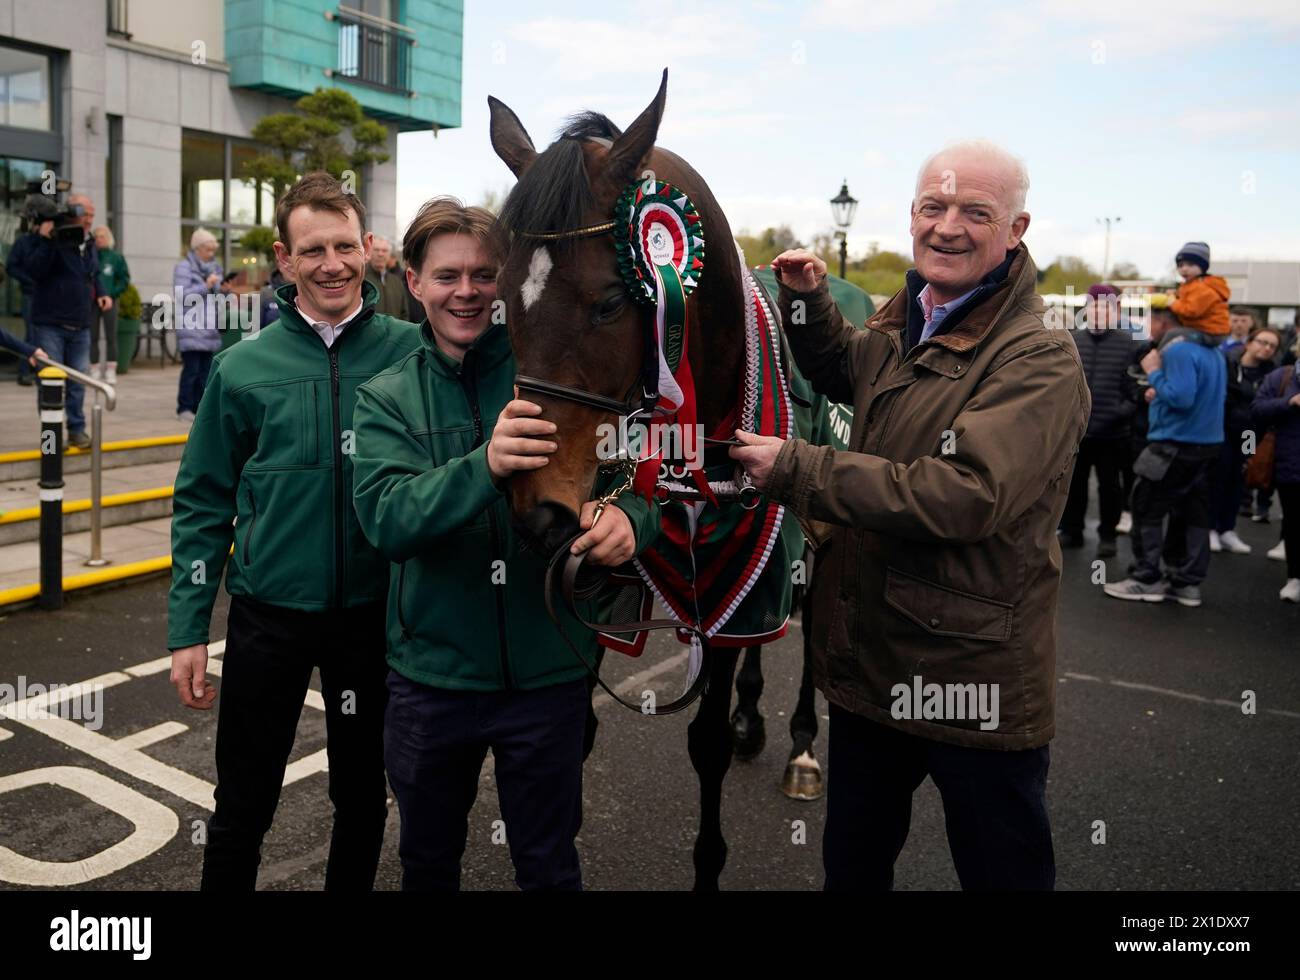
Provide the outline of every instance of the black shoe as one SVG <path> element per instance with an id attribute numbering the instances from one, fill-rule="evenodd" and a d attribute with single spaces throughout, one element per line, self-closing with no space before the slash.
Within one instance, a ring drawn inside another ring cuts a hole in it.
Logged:
<path id="1" fill-rule="evenodd" d="M 1098 558 L 1102 558 L 1113 557 L 1117 555 L 1117 545 L 1115 539 L 1101 539 L 1098 546 L 1096 554 Z"/>
<path id="2" fill-rule="evenodd" d="M 32 386 L 34 382 L 32 375 L 20 375 L 17 380 L 19 385 L 26 386 Z"/>
<path id="3" fill-rule="evenodd" d="M 1060 539 L 1061 547 L 1075 549 L 1084 547 L 1085 542 L 1082 533 L 1076 532 L 1058 531 L 1058 535 Z"/>

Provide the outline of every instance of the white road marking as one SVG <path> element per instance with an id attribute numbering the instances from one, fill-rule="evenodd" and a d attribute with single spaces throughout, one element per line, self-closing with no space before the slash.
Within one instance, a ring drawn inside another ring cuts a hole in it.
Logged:
<path id="1" fill-rule="evenodd" d="M 545 246 L 539 246 L 535 251 L 530 261 L 528 275 L 521 288 L 521 296 L 525 311 L 531 308 L 540 298 L 545 287 L 548 276 L 553 266 L 552 260 Z"/>
<path id="2" fill-rule="evenodd" d="M 1210 704 L 1241 709 L 1242 702 L 1229 699 L 1211 698 L 1191 693 L 1146 684 L 1115 679 L 1107 679 L 1091 675 L 1063 671 L 1064 678 L 1105 684 L 1131 690 L 1138 690 L 1205 704 Z M 1300 718 L 1300 712 L 1264 707 L 1263 712 L 1289 718 Z"/>
<path id="3" fill-rule="evenodd" d="M 0 880 L 15 884 L 39 886 L 77 886 L 115 872 L 149 856 L 171 840 L 180 825 L 176 814 L 166 806 L 100 773 L 81 767 L 58 766 L 26 771 L 0 778 L 0 794 L 37 785 L 55 785 L 72 790 L 132 822 L 133 830 L 126 838 L 85 859 L 63 862 L 49 862 L 25 856 L 0 845 Z"/>
<path id="4" fill-rule="evenodd" d="M 624 698 L 630 695 L 639 696 L 641 686 L 653 679 L 683 664 L 689 657 L 689 648 L 685 648 L 682 652 L 669 657 L 655 665 L 631 676 L 615 687 L 616 692 Z M 600 691 L 592 699 L 593 709 L 598 710 L 606 704 L 613 703 L 613 699 L 604 691 Z"/>
<path id="5" fill-rule="evenodd" d="M 126 673 L 138 678 L 166 671 L 170 671 L 172 659 L 170 654 L 148 662 L 126 668 Z"/>
<path id="6" fill-rule="evenodd" d="M 141 749 L 188 730 L 188 726 L 182 723 L 174 721 L 166 721 L 117 740 L 119 746 L 130 749 Z"/>
<path id="7" fill-rule="evenodd" d="M 13 732 L 3 728 L 0 728 L 0 741 L 3 741 L 13 736 Z"/>

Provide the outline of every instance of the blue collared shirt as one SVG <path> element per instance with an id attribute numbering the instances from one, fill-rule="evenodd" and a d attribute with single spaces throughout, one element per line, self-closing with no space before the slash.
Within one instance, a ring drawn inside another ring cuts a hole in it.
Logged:
<path id="1" fill-rule="evenodd" d="M 967 300 L 981 287 L 977 286 L 960 297 L 945 304 L 937 305 L 933 302 L 931 286 L 927 283 L 917 295 L 917 301 L 921 307 L 925 321 L 919 342 L 924 342 L 936 333 L 944 320 Z"/>

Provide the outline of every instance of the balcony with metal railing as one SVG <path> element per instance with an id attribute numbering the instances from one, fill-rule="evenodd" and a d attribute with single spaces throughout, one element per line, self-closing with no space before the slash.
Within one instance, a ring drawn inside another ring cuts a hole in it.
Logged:
<path id="1" fill-rule="evenodd" d="M 332 19 L 338 24 L 338 61 L 333 76 L 405 94 L 411 92 L 411 56 L 414 40 L 404 26 L 381 20 L 342 5 Z"/>

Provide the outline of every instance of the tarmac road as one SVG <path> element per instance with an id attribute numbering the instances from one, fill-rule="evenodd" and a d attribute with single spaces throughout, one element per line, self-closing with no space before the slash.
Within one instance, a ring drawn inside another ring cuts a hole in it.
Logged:
<path id="1" fill-rule="evenodd" d="M 1201 609 L 1110 600 L 1092 580 L 1091 549 L 1066 552 L 1059 620 L 1057 731 L 1048 793 L 1061 889 L 1300 889 L 1300 847 L 1294 830 L 1300 797 L 1300 607 L 1277 600 L 1284 567 L 1262 555 L 1276 540 L 1276 527 L 1245 524 L 1240 530 L 1254 555 L 1215 555 Z M 198 883 L 201 855 L 193 827 L 209 814 L 201 803 L 215 778 L 213 755 L 216 714 L 186 710 L 167 681 L 164 577 L 109 591 L 71 596 L 61 612 L 25 611 L 0 619 L 0 683 L 73 683 L 107 675 L 102 728 L 92 733 L 75 721 L 17 721 L 0 713 L 0 846 L 38 862 L 84 862 L 71 865 L 25 865 L 0 851 L 0 889 L 12 887 L 17 865 L 49 887 L 55 874 L 79 876 L 75 886 L 90 889 L 193 889 Z M 648 718 L 604 702 L 598 742 L 585 770 L 585 820 L 579 843 L 588 889 L 687 889 L 692 883 L 691 849 L 697 821 L 696 782 L 685 751 L 689 714 Z M 756 761 L 733 764 L 724 789 L 724 830 L 731 850 L 721 887 L 732 890 L 815 889 L 821 885 L 820 844 L 825 804 L 790 802 L 777 789 L 789 745 L 786 727 L 797 691 L 800 645 L 796 628 L 765 653 L 768 747 Z M 308 698 L 276 822 L 265 843 L 260 886 L 296 891 L 321 887 L 330 826 L 323 759 L 324 715 Z M 928 781 L 916 793 L 912 834 L 896 868 L 899 889 L 956 889 L 937 792 Z M 514 888 L 507 848 L 491 841 L 499 815 L 490 769 L 472 814 L 463 883 L 466 889 Z M 660 636 L 639 661 L 609 654 L 606 677 L 618 682 L 681 654 L 681 648 Z M 397 811 L 392 807 L 377 888 L 398 889 Z M 18 785 L 24 772 L 54 766 L 76 785 Z M 1121 578 L 1129 550 L 1121 537 L 1121 559 L 1109 561 L 1108 575 Z M 825 760 L 825 706 L 819 696 L 819 757 Z M 224 634 L 225 595 L 221 596 L 213 635 Z M 680 684 L 682 665 L 656 683 Z M 1242 712 L 1246 691 L 1254 691 L 1255 713 Z M 122 852 L 139 843 L 144 856 Z"/>

